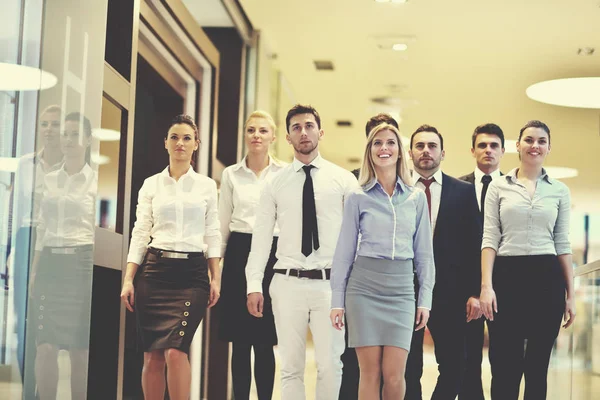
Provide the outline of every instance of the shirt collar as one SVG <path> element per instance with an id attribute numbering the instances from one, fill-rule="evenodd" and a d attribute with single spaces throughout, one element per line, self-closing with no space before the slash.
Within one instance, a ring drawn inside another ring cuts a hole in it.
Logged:
<path id="1" fill-rule="evenodd" d="M 442 185 L 443 178 L 443 174 L 440 168 L 438 171 L 431 177 L 435 179 L 435 182 L 439 184 L 440 185 Z M 413 173 L 414 182 L 418 182 L 420 178 L 426 180 L 426 178 L 422 176 L 415 170 Z"/>
<path id="2" fill-rule="evenodd" d="M 475 183 L 480 183 L 482 179 L 483 176 L 488 175 L 482 172 L 477 166 L 474 171 Z M 492 180 L 497 178 L 501 176 L 499 168 L 490 174 L 489 174 L 492 178 Z"/>
<path id="3" fill-rule="evenodd" d="M 166 184 L 171 184 L 177 182 L 175 179 L 170 176 L 169 170 L 169 166 L 167 166 L 160 174 Z M 184 175 L 181 176 L 180 181 L 186 179 L 188 179 L 193 178 L 196 173 L 191 165 L 187 171 Z"/>
<path id="4" fill-rule="evenodd" d="M 294 157 L 292 164 L 294 171 L 297 172 L 305 166 L 305 164 L 300 161 L 296 158 Z M 313 159 L 309 165 L 311 165 L 317 168 L 321 168 L 323 161 L 322 157 L 318 154 L 315 159 Z"/>
<path id="5" fill-rule="evenodd" d="M 39 152 L 35 154 L 34 159 L 34 163 L 39 163 L 42 167 L 44 169 L 48 171 L 52 171 L 60 169 L 63 165 L 64 163 L 64 159 L 62 159 L 54 165 L 50 165 L 45 161 L 43 157 L 45 149 L 46 148 L 42 148 Z"/>
<path id="6" fill-rule="evenodd" d="M 65 166 L 63 163 L 58 171 L 58 173 L 62 175 L 66 178 L 77 179 L 81 176 L 86 182 L 93 175 L 93 171 L 89 164 L 85 162 L 85 164 L 80 171 L 70 176 L 66 173 Z"/>
<path id="7" fill-rule="evenodd" d="M 407 186 L 398 175 L 396 182 L 396 189 L 403 193 L 407 190 Z M 373 180 L 365 185 L 364 188 L 365 191 L 371 191 L 374 187 L 378 186 L 382 188 L 383 191 L 383 189 L 379 182 L 378 183 L 377 179 L 373 179 Z"/>
<path id="8" fill-rule="evenodd" d="M 505 175 L 507 180 L 513 183 L 517 183 L 517 174 L 518 168 L 514 168 Z M 542 172 L 540 178 L 538 178 L 544 180 L 547 182 L 551 184 L 552 184 L 552 180 L 551 179 L 548 175 L 546 170 L 542 167 Z"/>
<path id="9" fill-rule="evenodd" d="M 246 164 L 247 156 L 243 156 L 245 157 L 239 162 L 233 166 L 233 170 L 237 172 L 240 168 L 250 173 L 255 173 L 247 167 L 247 162 Z M 264 169 L 268 169 L 270 168 L 274 165 L 278 167 L 282 167 L 281 161 L 272 157 L 273 156 L 269 155 L 269 161 L 267 167 Z"/>

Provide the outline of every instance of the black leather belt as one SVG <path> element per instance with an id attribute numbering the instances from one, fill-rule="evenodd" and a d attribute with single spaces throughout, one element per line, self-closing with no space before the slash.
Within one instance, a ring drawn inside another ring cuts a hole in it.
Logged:
<path id="1" fill-rule="evenodd" d="M 301 278 L 312 279 L 329 280 L 331 273 L 331 269 L 327 268 L 327 269 L 306 270 L 290 269 L 275 269 L 273 270 L 275 273 L 287 275 L 294 277 Z"/>
<path id="2" fill-rule="evenodd" d="M 152 247 L 148 247 L 148 252 L 157 256 L 161 258 L 178 259 L 190 259 L 204 256 L 204 252 L 184 252 L 170 251 L 158 249 Z"/>

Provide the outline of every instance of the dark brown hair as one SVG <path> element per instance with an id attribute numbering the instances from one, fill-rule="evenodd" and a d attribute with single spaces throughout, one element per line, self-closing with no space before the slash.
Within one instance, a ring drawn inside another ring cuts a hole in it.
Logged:
<path id="1" fill-rule="evenodd" d="M 518 141 L 520 141 L 522 137 L 524 131 L 529 128 L 539 128 L 543 130 L 547 133 L 548 137 L 548 142 L 550 142 L 550 130 L 548 126 L 544 123 L 538 120 L 530 120 L 522 127 L 519 134 Z"/>
<path id="2" fill-rule="evenodd" d="M 173 118 L 169 127 L 169 131 L 174 125 L 183 124 L 190 126 L 194 131 L 195 136 L 195 140 L 201 143 L 199 136 L 199 131 L 197 126 L 193 118 L 186 114 L 179 114 Z M 197 156 L 198 148 L 192 155 L 191 164 L 195 169 L 196 165 L 195 158 Z M 167 135 L 168 137 L 168 130 Z"/>
<path id="3" fill-rule="evenodd" d="M 317 128 L 321 129 L 321 120 L 319 114 L 313 106 L 309 105 L 305 105 L 297 104 L 291 108 L 288 112 L 286 118 L 286 129 L 289 134 L 289 126 L 291 118 L 297 115 L 304 114 L 312 114 L 315 118 L 317 124 Z"/>
<path id="4" fill-rule="evenodd" d="M 437 134 L 440 140 L 440 149 L 442 150 L 444 149 L 443 142 L 443 138 L 442 136 L 435 127 L 425 124 L 420 126 L 419 126 L 411 136 L 410 143 L 410 149 L 414 148 L 413 147 L 413 140 L 416 135 L 417 134 L 421 132 L 431 132 Z"/>
<path id="5" fill-rule="evenodd" d="M 497 125 L 493 123 L 485 123 L 487 124 L 480 125 L 476 127 L 472 136 L 472 148 L 475 148 L 476 137 L 480 134 L 485 134 L 496 135 L 500 139 L 501 143 L 501 147 L 504 148 L 505 146 L 505 140 L 503 132 L 501 128 Z"/>
<path id="6" fill-rule="evenodd" d="M 393 117 L 386 113 L 379 113 L 368 120 L 365 127 L 365 131 L 367 138 L 370 132 L 376 127 L 381 124 L 385 123 L 393 126 L 397 129 L 399 129 L 399 126 L 397 122 Z"/>

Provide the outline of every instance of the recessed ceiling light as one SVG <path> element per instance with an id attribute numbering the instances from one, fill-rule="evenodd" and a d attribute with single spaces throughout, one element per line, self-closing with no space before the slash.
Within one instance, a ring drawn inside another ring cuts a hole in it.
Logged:
<path id="1" fill-rule="evenodd" d="M 392 3 L 405 3 L 408 1 L 406 0 L 391 0 Z"/>
<path id="2" fill-rule="evenodd" d="M 407 50 L 408 46 L 407 44 L 401 43 L 397 43 L 393 45 L 392 48 L 395 51 L 403 51 Z"/>
<path id="3" fill-rule="evenodd" d="M 11 172 L 16 172 L 19 162 L 19 158 L 1 157 L 0 158 L 0 171 Z"/>
<path id="4" fill-rule="evenodd" d="M 509 139 L 505 140 L 505 153 L 510 153 L 517 154 L 518 152 L 516 146 L 517 140 L 516 140 Z"/>
<path id="5" fill-rule="evenodd" d="M 583 77 L 581 78 L 574 78 L 560 79 L 541 82 L 532 85 L 526 89 L 526 93 L 529 98 L 544 103 L 555 105 L 568 107 L 600 109 L 600 77 Z"/>
<path id="6" fill-rule="evenodd" d="M 23 91 L 42 90 L 50 88 L 56 85 L 58 79 L 53 74 L 36 68 L 21 65 L 6 63 L 0 63 L 0 91 Z"/>
<path id="7" fill-rule="evenodd" d="M 386 3 L 391 1 L 389 0 L 375 0 L 376 2 L 381 3 Z"/>
<path id="8" fill-rule="evenodd" d="M 578 170 L 573 168 L 563 167 L 549 166 L 544 168 L 546 172 L 550 178 L 559 179 L 563 179 L 570 178 L 578 176 Z"/>
<path id="9" fill-rule="evenodd" d="M 120 132 L 110 129 L 94 129 L 92 132 L 92 136 L 101 141 L 116 141 L 120 140 Z"/>

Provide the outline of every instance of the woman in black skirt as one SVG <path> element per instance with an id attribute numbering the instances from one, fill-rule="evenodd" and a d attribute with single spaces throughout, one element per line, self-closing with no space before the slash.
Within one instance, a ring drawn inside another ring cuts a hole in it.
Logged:
<path id="1" fill-rule="evenodd" d="M 573 323 L 575 316 L 572 255 L 569 239 L 570 217 L 570 191 L 565 184 L 550 177 L 542 166 L 550 150 L 550 131 L 547 125 L 539 121 L 529 121 L 520 131 L 517 148 L 521 162 L 519 167 L 491 183 L 486 196 L 484 232 L 482 247 L 482 286 L 480 299 L 482 311 L 489 322 L 490 343 L 489 354 L 492 372 L 491 396 L 493 400 L 518 400 L 521 380 L 525 375 L 524 400 L 546 399 L 548 366 L 553 347 L 563 319 L 565 328 Z"/>
<path id="2" fill-rule="evenodd" d="M 182 114 L 173 120 L 165 140 L 165 146 L 169 155 L 169 166 L 160 173 L 146 179 L 139 193 L 135 226 L 133 230 L 126 272 L 121 297 L 128 309 L 133 312 L 135 306 L 138 332 L 144 353 L 144 365 L 142 373 L 142 386 L 146 400 L 163 399 L 165 391 L 165 369 L 166 365 L 169 395 L 171 400 L 187 400 L 190 394 L 191 374 L 188 354 L 194 334 L 205 314 L 207 307 L 212 307 L 218 300 L 220 292 L 220 275 L 219 266 L 221 242 L 217 206 L 217 184 L 211 179 L 195 172 L 191 164 L 193 155 L 199 146 L 198 129 L 192 118 Z"/>
<path id="3" fill-rule="evenodd" d="M 95 216 L 95 203 L 97 191 L 97 174 L 90 166 L 89 150 L 92 138 L 91 122 L 79 113 L 71 113 L 65 118 L 64 129 L 60 136 L 60 144 L 64 157 L 64 163 L 61 168 L 46 175 L 43 182 L 44 188 L 40 206 L 39 223 L 37 230 L 36 251 L 30 278 L 31 290 L 31 299 L 28 316 L 28 326 L 35 331 L 35 375 L 40 399 L 56 399 L 59 376 L 58 354 L 61 349 L 69 352 L 71 370 L 70 379 L 71 399 L 86 399 L 89 343 L 89 326 L 91 302 Z"/>
<path id="4" fill-rule="evenodd" d="M 254 349 L 255 362 L 254 373 L 259 400 L 271 399 L 273 390 L 275 367 L 273 347 L 277 342 L 269 289 L 273 274 L 277 237 L 274 238 L 270 258 L 265 270 L 262 291 L 265 297 L 262 318 L 257 318 L 249 314 L 246 305 L 246 283 L 245 268 L 250 250 L 253 228 L 255 220 L 255 209 L 258 205 L 260 189 L 263 182 L 282 168 L 283 164 L 269 156 L 269 146 L 274 140 L 275 123 L 268 113 L 256 110 L 249 117 L 245 125 L 245 139 L 247 154 L 241 162 L 225 169 L 222 176 L 219 206 L 219 213 L 223 243 L 224 266 L 223 271 L 223 286 L 221 303 L 220 338 L 233 343 L 232 364 L 233 392 L 236 400 L 249 400 L 251 383 L 251 350 Z"/>

